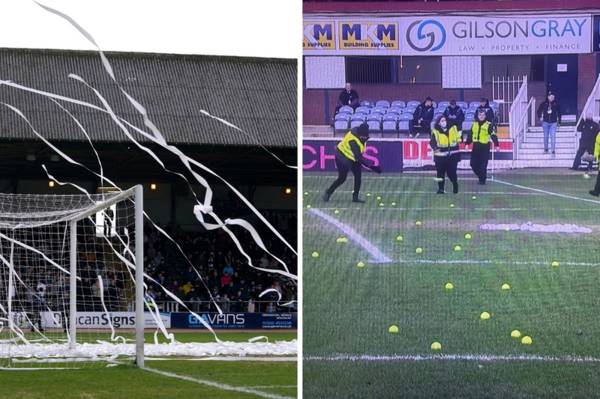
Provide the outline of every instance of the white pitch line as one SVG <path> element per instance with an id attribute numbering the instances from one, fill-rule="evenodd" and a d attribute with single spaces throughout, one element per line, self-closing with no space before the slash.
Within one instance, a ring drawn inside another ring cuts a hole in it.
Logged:
<path id="1" fill-rule="evenodd" d="M 470 361 L 485 362 L 508 361 L 529 361 L 552 362 L 577 363 L 600 363 L 600 358 L 591 357 L 569 356 L 554 356 L 532 355 L 504 355 L 451 354 L 429 355 L 365 355 L 341 354 L 332 356 L 305 356 L 303 360 L 308 361 L 343 362 L 345 361 L 352 362 L 394 362 L 435 361 Z"/>
<path id="2" fill-rule="evenodd" d="M 476 265 L 485 264 L 496 264 L 519 265 L 549 266 L 552 262 L 517 261 L 487 260 L 452 260 L 438 259 L 434 260 L 426 259 L 405 259 L 393 261 L 393 263 L 400 263 L 404 264 L 408 263 L 429 264 L 478 264 Z M 561 261 L 559 264 L 569 266 L 581 266 L 596 267 L 600 266 L 600 263 Z"/>
<path id="3" fill-rule="evenodd" d="M 600 204 L 600 200 L 596 200 L 585 198 L 578 197 L 560 193 L 553 192 L 526 186 L 512 183 L 496 179 L 491 179 L 490 181 L 515 187 L 536 192 L 543 193 L 548 195 L 555 196 L 568 199 L 582 201 L 596 204 Z"/>
<path id="4" fill-rule="evenodd" d="M 453 207 L 455 208 L 443 207 L 413 207 L 409 208 L 392 206 L 384 202 L 385 206 L 381 207 L 348 207 L 319 207 L 319 209 L 326 210 L 355 210 L 378 211 L 388 210 L 397 211 L 443 211 L 452 209 L 453 210 L 484 211 L 506 211 L 510 212 L 519 211 L 548 211 L 548 208 L 534 208 L 530 207 L 526 208 L 493 208 L 487 207 L 479 208 L 477 207 L 473 208 Z M 600 211 L 600 208 L 592 208 L 588 209 L 578 208 L 560 208 L 561 211 L 576 212 L 593 212 Z"/>
<path id="5" fill-rule="evenodd" d="M 393 262 L 392 259 L 387 256 L 378 248 L 348 225 L 329 215 L 317 209 L 311 209 L 310 212 L 315 215 L 323 219 L 339 229 L 348 236 L 348 238 L 352 240 L 370 254 L 374 258 L 369 262 L 374 263 L 389 263 Z"/>
<path id="6" fill-rule="evenodd" d="M 202 385 L 210 386 L 211 387 L 222 390 L 237 392 L 254 395 L 262 398 L 273 399 L 294 399 L 290 397 L 272 394 L 247 387 L 235 386 L 197 378 L 173 373 L 148 367 L 144 367 L 143 370 L 164 376 L 178 379 Z"/>
<path id="7" fill-rule="evenodd" d="M 144 357 L 148 361 L 171 361 L 175 360 L 180 361 L 189 361 L 193 362 L 210 361 L 222 361 L 235 362 L 239 361 L 244 362 L 297 362 L 297 357 L 281 357 L 277 356 L 271 357 L 240 356 L 215 356 L 213 357 L 200 358 L 182 357 Z"/>
<path id="8" fill-rule="evenodd" d="M 460 194 L 487 195 L 498 195 L 531 196 L 542 196 L 546 194 L 542 193 L 520 192 L 491 191 L 461 191 Z M 376 190 L 378 191 L 372 191 L 378 194 L 435 194 L 435 190 L 424 191 L 404 190 L 386 190 L 382 191 Z M 336 190 L 335 193 L 352 193 L 354 190 Z M 318 190 L 305 190 L 305 192 L 314 193 L 323 193 Z"/>

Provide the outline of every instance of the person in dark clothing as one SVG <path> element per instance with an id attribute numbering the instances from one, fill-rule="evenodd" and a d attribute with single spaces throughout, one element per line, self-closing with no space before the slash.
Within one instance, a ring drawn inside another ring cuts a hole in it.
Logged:
<path id="1" fill-rule="evenodd" d="M 596 136 L 595 140 L 594 149 L 594 154 L 593 154 L 595 159 L 598 163 L 599 167 L 599 171 L 597 177 L 594 189 L 589 191 L 590 194 L 597 197 L 600 196 L 600 134 L 599 132 Z"/>
<path id="2" fill-rule="evenodd" d="M 582 156 L 586 153 L 590 154 L 594 154 L 594 142 L 597 135 L 600 131 L 600 126 L 598 123 L 594 122 L 591 115 L 587 115 L 581 121 L 577 127 L 577 131 L 581 132 L 581 136 L 579 142 L 579 147 L 575 157 L 573 165 L 570 169 L 574 170 L 578 170 L 581 163 Z M 588 165 L 587 172 L 591 171 L 593 165 L 593 161 L 587 161 Z"/>
<path id="3" fill-rule="evenodd" d="M 430 145 L 434 153 L 434 160 L 437 173 L 438 189 L 437 194 L 444 194 L 445 178 L 447 175 L 453 185 L 453 193 L 457 194 L 459 189 L 457 177 L 457 166 L 460 160 L 460 154 L 459 145 L 461 140 L 461 136 L 456 125 L 450 125 L 446 116 L 442 115 L 438 120 L 432 130 Z"/>
<path id="4" fill-rule="evenodd" d="M 464 121 L 465 117 L 464 113 L 461 107 L 457 106 L 456 101 L 451 99 L 449 106 L 445 110 L 443 114 L 446 118 L 448 124 L 448 128 L 455 126 L 460 133 L 462 130 L 462 125 Z"/>
<path id="5" fill-rule="evenodd" d="M 427 97 L 425 101 L 416 108 L 414 113 L 410 131 L 410 137 L 418 137 L 420 133 L 427 134 L 431 134 L 431 123 L 433 119 L 434 115 L 433 102 L 432 98 Z"/>
<path id="6" fill-rule="evenodd" d="M 337 105 L 334 114 L 337 114 L 339 110 L 342 106 L 349 106 L 355 109 L 359 106 L 359 96 L 357 92 L 353 89 L 351 83 L 347 82 L 345 87 L 342 91 L 339 96 Z"/>
<path id="7" fill-rule="evenodd" d="M 377 166 L 371 161 L 364 158 L 363 154 L 366 148 L 366 143 L 369 138 L 369 129 L 368 124 L 364 123 L 359 126 L 349 131 L 340 142 L 337 146 L 336 156 L 335 161 L 338 172 L 338 177 L 324 193 L 322 197 L 325 202 L 329 201 L 330 197 L 337 188 L 345 182 L 349 171 L 353 172 L 354 180 L 353 202 L 364 203 L 364 201 L 360 199 L 359 195 L 361 184 L 361 179 L 362 165 L 377 173 L 381 173 L 381 168 Z"/>
<path id="8" fill-rule="evenodd" d="M 549 145 L 549 139 L 551 139 L 551 146 L 552 154 L 555 154 L 556 138 L 556 131 L 558 126 L 561 122 L 561 110 L 553 92 L 549 91 L 548 90 L 547 99 L 539 105 L 537 112 L 537 117 L 541 120 L 544 133 L 544 153 L 548 153 Z"/>
<path id="9" fill-rule="evenodd" d="M 496 129 L 497 124 L 496 115 L 493 108 L 489 105 L 489 100 L 486 98 L 481 98 L 479 107 L 478 107 L 475 112 L 475 116 L 479 114 L 479 112 L 484 111 L 486 116 L 486 120 L 490 123 L 493 128 L 494 132 Z"/>
<path id="10" fill-rule="evenodd" d="M 470 165 L 473 171 L 479 179 L 479 184 L 486 185 L 487 173 L 487 168 L 490 151 L 490 141 L 493 141 L 496 150 L 498 149 L 499 143 L 496 134 L 494 125 L 487 121 L 485 110 L 480 110 L 477 115 L 477 119 L 473 124 L 466 141 L 467 144 L 473 144 L 473 146 L 471 154 Z"/>

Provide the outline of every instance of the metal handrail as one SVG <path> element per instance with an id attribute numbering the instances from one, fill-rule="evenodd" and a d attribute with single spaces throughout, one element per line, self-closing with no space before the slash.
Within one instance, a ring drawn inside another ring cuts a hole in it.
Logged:
<path id="1" fill-rule="evenodd" d="M 509 112 L 509 132 L 514 145 L 513 154 L 513 160 L 517 158 L 519 153 L 521 143 L 522 143 L 524 134 L 521 135 L 524 116 L 527 115 L 527 110 L 531 103 L 527 103 L 527 75 L 523 75 L 522 83 L 511 105 Z M 522 106 L 526 103 L 525 107 Z"/>

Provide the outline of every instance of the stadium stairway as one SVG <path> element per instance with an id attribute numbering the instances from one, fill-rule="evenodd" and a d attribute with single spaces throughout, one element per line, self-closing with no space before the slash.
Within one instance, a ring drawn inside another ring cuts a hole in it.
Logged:
<path id="1" fill-rule="evenodd" d="M 544 154 L 543 135 L 543 130 L 541 126 L 536 126 L 528 129 L 523 142 L 520 147 L 518 158 L 515 162 L 520 167 L 545 167 L 549 166 L 558 167 L 567 167 L 572 165 L 578 146 L 578 138 L 574 131 L 574 126 L 561 126 L 557 129 L 556 136 L 556 154 Z"/>

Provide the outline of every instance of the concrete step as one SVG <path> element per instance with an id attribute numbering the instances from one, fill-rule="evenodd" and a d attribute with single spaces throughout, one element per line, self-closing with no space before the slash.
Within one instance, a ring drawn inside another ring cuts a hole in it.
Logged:
<path id="1" fill-rule="evenodd" d="M 559 126 L 557 129 L 557 133 L 562 132 L 574 132 L 575 128 L 574 126 Z M 541 126 L 530 126 L 528 129 L 528 131 L 539 132 L 543 132 L 543 127 Z"/>
<path id="2" fill-rule="evenodd" d="M 551 160 L 570 160 L 572 164 L 575 154 L 566 153 L 562 153 L 552 154 L 550 153 L 546 154 L 537 152 L 535 153 L 527 153 L 519 152 L 518 156 L 518 160 L 546 161 Z"/>
<path id="3" fill-rule="evenodd" d="M 525 149 L 542 149 L 543 151 L 543 141 L 539 140 L 541 141 L 528 141 L 521 143 L 521 144 L 520 148 Z M 556 148 L 573 149 L 574 149 L 574 145 L 572 141 L 557 141 L 556 144 Z"/>

